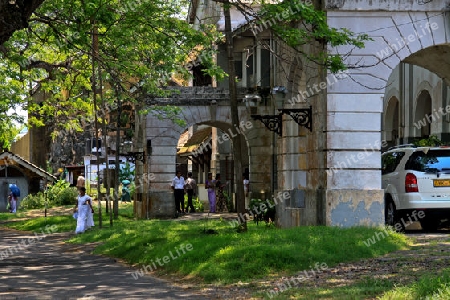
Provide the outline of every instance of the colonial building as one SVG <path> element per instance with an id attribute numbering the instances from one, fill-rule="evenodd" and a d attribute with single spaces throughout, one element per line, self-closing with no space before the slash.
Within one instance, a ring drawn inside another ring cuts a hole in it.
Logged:
<path id="1" fill-rule="evenodd" d="M 145 159 L 136 162 L 136 171 L 143 176 L 137 189 L 136 204 L 138 215 L 150 217 L 169 217 L 175 210 L 170 184 L 178 166 L 185 165 L 185 169 L 193 171 L 198 182 L 204 182 L 206 173 L 233 172 L 232 143 L 223 140 L 230 135 L 237 135 L 242 139 L 243 168 L 248 169 L 252 198 L 275 198 L 277 203 L 277 223 L 282 227 L 319 224 L 335 226 L 379 225 L 384 223 L 384 193 L 381 187 L 381 148 L 396 144 L 406 143 L 418 138 L 434 135 L 448 141 L 450 104 L 448 98 L 448 87 L 450 75 L 448 49 L 449 38 L 448 7 L 445 1 L 326 0 L 313 2 L 325 11 L 330 26 L 367 34 L 373 39 L 365 43 L 365 48 L 325 48 L 329 54 L 344 54 L 349 68 L 344 74 L 333 74 L 284 45 L 271 32 L 269 23 L 256 25 L 235 8 L 231 10 L 236 77 L 240 102 L 238 109 L 240 124 L 232 124 L 227 80 L 217 81 L 201 73 L 202 56 L 189 67 L 193 74 L 192 87 L 169 87 L 181 91 L 168 99 L 145 98 L 147 105 L 178 105 L 181 109 L 180 117 L 187 125 L 180 126 L 150 114 L 146 116 L 135 115 L 134 151 L 144 154 Z M 188 20 L 194 26 L 207 22 L 215 24 L 219 30 L 224 30 L 224 19 L 220 3 L 210 0 L 192 0 Z M 225 44 L 217 44 L 217 53 L 204 53 L 213 56 L 222 68 L 227 72 L 227 58 Z M 323 45 L 312 44 L 302 47 L 304 53 L 317 54 Z M 230 193 L 236 190 L 232 183 Z"/>
<path id="2" fill-rule="evenodd" d="M 448 35 L 447 8 L 443 1 L 321 1 L 320 7 L 327 12 L 328 25 L 338 28 L 347 28 L 356 33 L 367 33 L 372 38 L 363 49 L 329 48 L 329 53 L 345 54 L 349 72 L 337 75 L 328 72 L 283 45 L 270 33 L 269 26 L 256 28 L 236 10 L 231 11 L 238 85 L 242 88 L 240 97 L 255 105 L 253 109 L 242 104 L 239 108 L 240 120 L 251 123 L 252 127 L 241 135 L 245 142 L 252 193 L 261 198 L 287 192 L 291 196 L 277 203 L 278 225 L 283 226 L 318 224 L 341 226 L 384 224 L 384 194 L 381 187 L 380 156 L 382 145 L 408 142 L 412 139 L 436 134 L 445 140 L 448 132 L 447 117 L 444 113 L 447 102 L 447 87 L 445 83 L 450 74 L 446 68 Z M 152 144 L 152 153 L 148 170 L 155 177 L 149 195 L 151 200 L 158 193 L 157 202 L 169 197 L 167 186 L 175 171 L 175 145 L 184 129 L 148 117 L 145 134 Z M 213 82 L 210 91 L 185 93 L 185 102 L 178 102 L 183 108 L 183 117 L 189 126 L 204 124 L 226 131 L 236 125 L 231 123 L 227 102 L 219 96 L 226 95 L 227 82 Z M 224 20 L 221 9 L 216 1 L 192 1 L 189 17 L 192 23 L 213 22 L 220 29 L 224 28 Z M 218 45 L 217 61 L 226 70 L 226 58 L 224 45 Z M 170 132 L 164 141 L 155 135 L 155 130 Z M 318 45 L 310 45 L 302 50 L 316 54 Z"/>

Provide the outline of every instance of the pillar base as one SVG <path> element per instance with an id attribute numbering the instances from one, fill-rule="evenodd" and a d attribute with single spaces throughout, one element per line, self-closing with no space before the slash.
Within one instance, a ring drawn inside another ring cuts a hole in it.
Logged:
<path id="1" fill-rule="evenodd" d="M 332 226 L 348 227 L 355 226 L 379 226 L 384 224 L 384 190 L 327 190 L 326 193 L 325 205 L 326 217 L 326 226 Z"/>
<path id="2" fill-rule="evenodd" d="M 138 218 L 146 218 L 148 213 L 148 218 L 155 219 L 162 219 L 173 218 L 175 215 L 175 205 L 173 192 L 165 191 L 148 191 L 148 207 L 147 204 L 147 200 L 143 198 L 143 201 L 136 201 L 135 212 L 135 216 Z"/>

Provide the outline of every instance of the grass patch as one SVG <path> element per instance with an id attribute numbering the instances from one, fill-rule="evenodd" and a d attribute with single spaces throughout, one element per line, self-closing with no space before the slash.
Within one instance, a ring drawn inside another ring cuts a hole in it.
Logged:
<path id="1" fill-rule="evenodd" d="M 445 269 L 439 274 L 428 274 L 424 276 L 417 282 L 410 285 L 406 286 L 397 287 L 392 290 L 385 293 L 379 300 L 400 299 L 428 299 L 439 300 L 450 299 L 450 269 Z"/>
<path id="2" fill-rule="evenodd" d="M 120 218 L 114 221 L 113 227 L 109 227 L 109 216 L 103 215 L 104 228 L 92 230 L 81 235 L 73 236 L 68 242 L 79 243 L 100 242 L 99 246 L 95 249 L 95 253 L 120 258 L 131 264 L 142 266 L 153 266 L 152 270 L 158 275 L 178 275 L 194 281 L 200 280 L 209 283 L 227 284 L 240 281 L 245 282 L 263 278 L 279 278 L 283 276 L 291 276 L 301 270 L 308 270 L 317 263 L 324 264 L 330 268 L 339 263 L 380 256 L 392 251 L 407 248 L 408 240 L 404 235 L 389 231 L 383 240 L 368 247 L 363 243 L 381 229 L 364 227 L 344 228 L 318 226 L 283 229 L 256 225 L 252 222 L 248 222 L 248 233 L 237 233 L 228 221 L 220 220 L 208 220 L 207 229 L 213 229 L 219 234 L 203 234 L 206 220 L 194 221 L 164 220 L 132 220 L 132 205 L 120 207 Z M 15 222 L 7 226 L 21 230 L 36 231 L 46 225 L 57 225 L 58 231 L 74 231 L 76 223 L 69 215 L 59 217 L 37 218 L 31 220 Z M 97 218 L 95 227 L 99 227 Z"/>
<path id="3" fill-rule="evenodd" d="M 281 300 L 284 299 L 323 299 L 346 300 L 373 299 L 387 291 L 392 289 L 394 285 L 390 279 L 384 278 L 365 277 L 361 280 L 352 284 L 335 286 L 335 284 L 331 282 L 329 287 L 301 287 L 299 285 L 287 290 L 282 290 L 278 293 L 271 290 L 259 295 L 261 297 L 267 299 Z M 389 298 L 393 300 L 398 298 Z"/>
<path id="4" fill-rule="evenodd" d="M 6 213 L 0 213 L 0 221 L 11 220 L 21 218 L 26 218 L 26 213 L 22 211 L 15 213 L 4 212 Z"/>

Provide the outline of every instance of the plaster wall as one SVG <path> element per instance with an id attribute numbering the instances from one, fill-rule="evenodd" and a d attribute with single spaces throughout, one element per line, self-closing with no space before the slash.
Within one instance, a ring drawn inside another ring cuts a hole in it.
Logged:
<path id="1" fill-rule="evenodd" d="M 383 210 L 384 204 L 380 170 L 381 115 L 383 111 L 384 97 L 389 77 L 401 61 L 424 49 L 433 49 L 435 45 L 447 43 L 447 35 L 446 15 L 442 10 L 446 5 L 441 1 L 434 1 L 418 7 L 417 1 L 345 1 L 327 1 L 328 13 L 328 22 L 331 26 L 340 28 L 344 27 L 358 33 L 368 33 L 373 39 L 362 49 L 354 49 L 346 62 L 359 67 L 349 70 L 348 75 L 327 89 L 327 162 L 326 219 L 326 224 L 341 226 L 366 225 L 381 225 L 384 220 Z M 399 41 L 405 41 L 406 45 L 397 49 L 393 45 Z M 435 29 L 427 31 L 430 21 L 438 24 Z M 345 53 L 349 50 L 342 46 L 338 53 Z M 367 149 L 374 149 L 369 156 Z M 331 53 L 337 49 L 330 49 Z M 426 65 L 427 61 L 420 62 Z"/>

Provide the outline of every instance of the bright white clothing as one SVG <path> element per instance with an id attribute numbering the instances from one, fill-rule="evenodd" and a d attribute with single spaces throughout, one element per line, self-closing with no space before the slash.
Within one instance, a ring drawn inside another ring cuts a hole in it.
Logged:
<path id="1" fill-rule="evenodd" d="M 248 179 L 244 179 L 243 181 L 244 189 L 245 204 L 245 208 L 249 208 L 250 201 L 249 198 L 249 181 Z"/>
<path id="2" fill-rule="evenodd" d="M 248 179 L 244 179 L 243 181 L 244 187 L 244 192 L 247 193 L 248 193 L 249 181 Z"/>
<path id="3" fill-rule="evenodd" d="M 83 195 L 85 196 L 78 196 L 77 201 L 78 199 L 78 211 L 77 226 L 75 232 L 76 234 L 81 233 L 82 233 L 87 229 L 89 228 L 87 222 L 88 218 L 88 214 L 91 210 L 89 204 L 85 202 L 87 202 L 87 200 L 91 201 L 91 198 L 87 195 Z"/>
<path id="4" fill-rule="evenodd" d="M 90 208 L 89 206 L 87 213 L 86 228 L 87 229 L 95 226 L 94 221 L 94 217 L 93 219 L 94 214 Z"/>
<path id="5" fill-rule="evenodd" d="M 172 181 L 171 186 L 175 188 L 173 189 L 182 189 L 184 190 L 185 181 L 183 176 L 179 176 L 181 177 L 179 178 L 176 176 L 175 176 Z"/>

